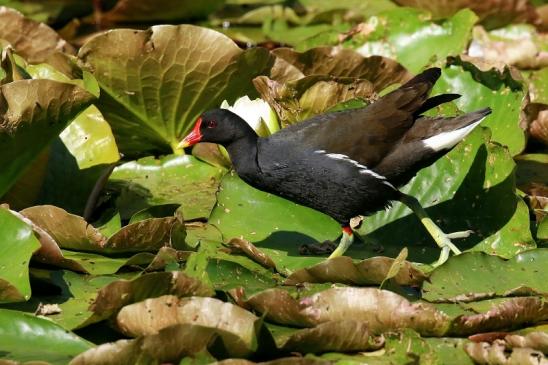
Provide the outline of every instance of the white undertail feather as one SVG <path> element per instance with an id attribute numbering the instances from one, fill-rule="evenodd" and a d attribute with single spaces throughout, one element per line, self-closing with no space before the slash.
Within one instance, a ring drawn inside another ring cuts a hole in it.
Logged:
<path id="1" fill-rule="evenodd" d="M 328 153 L 324 150 L 318 150 L 314 153 L 323 154 L 328 157 L 333 159 L 345 161 L 351 163 L 359 169 L 359 173 L 369 175 L 378 179 L 382 181 L 382 183 L 394 189 L 396 189 L 385 177 L 371 170 L 370 169 L 354 160 L 351 159 L 347 156 L 342 154 Z"/>
<path id="2" fill-rule="evenodd" d="M 460 141 L 465 137 L 478 125 L 483 121 L 485 117 L 469 125 L 459 129 L 447 132 L 444 132 L 426 139 L 422 141 L 425 146 L 435 151 L 440 151 L 444 149 L 449 149 L 456 145 Z"/>

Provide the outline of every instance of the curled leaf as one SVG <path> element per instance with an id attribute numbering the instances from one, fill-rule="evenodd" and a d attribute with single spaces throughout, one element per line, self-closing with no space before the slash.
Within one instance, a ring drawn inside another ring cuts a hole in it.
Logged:
<path id="1" fill-rule="evenodd" d="M 229 248 L 231 251 L 231 253 L 236 253 L 239 251 L 243 253 L 254 261 L 258 263 L 262 266 L 268 269 L 277 269 L 275 264 L 270 257 L 260 250 L 254 245 L 250 242 L 244 239 L 240 238 L 232 238 L 228 243 Z"/>
<path id="2" fill-rule="evenodd" d="M 402 261 L 401 266 L 394 270 L 393 275 L 389 275 L 391 269 L 396 261 L 392 258 L 384 257 L 374 257 L 355 263 L 350 257 L 343 256 L 327 260 L 313 266 L 295 271 L 284 282 L 285 285 L 295 285 L 301 283 L 321 283 L 330 282 L 351 285 L 362 285 L 381 284 L 388 276 L 391 276 L 398 285 L 419 285 L 427 278 L 424 274 L 407 261 Z"/>
<path id="3" fill-rule="evenodd" d="M 312 328 L 300 330 L 290 336 L 281 349 L 290 352 L 298 352 L 304 354 L 310 353 L 337 352 L 346 352 L 369 351 L 380 349 L 384 344 L 384 338 L 381 336 L 375 336 L 371 335 L 368 323 L 352 320 L 344 320 L 340 321 L 332 321 L 323 323 Z"/>
<path id="4" fill-rule="evenodd" d="M 0 9 L 0 38 L 6 40 L 13 46 L 17 53 L 32 63 L 38 63 L 45 62 L 57 52 L 75 54 L 75 49 L 58 35 L 55 31 L 45 24 L 26 18 L 18 11 L 2 6 Z"/>
<path id="5" fill-rule="evenodd" d="M 145 274 L 133 280 L 118 280 L 113 282 L 102 288 L 98 291 L 97 295 L 90 308 L 94 313 L 96 319 L 103 319 L 108 318 L 124 306 L 147 299 L 169 294 L 180 297 L 197 295 L 204 296 L 209 296 L 213 294 L 212 289 L 198 280 L 188 276 L 181 272 L 162 272 L 158 273 L 151 273 Z"/>
<path id="6" fill-rule="evenodd" d="M 458 335 L 467 335 L 480 332 L 496 331 L 517 328 L 525 324 L 537 323 L 548 320 L 548 303 L 542 297 L 520 297 L 516 298 L 512 298 L 502 303 L 495 306 L 485 313 L 470 315 L 460 316 L 454 319 L 451 328 L 450 333 Z"/>
<path id="7" fill-rule="evenodd" d="M 242 308 L 232 304 L 223 302 L 217 299 L 196 297 L 188 298 L 180 298 L 170 295 L 150 299 L 123 307 L 117 315 L 116 323 L 123 333 L 130 336 L 148 335 L 157 333 L 164 328 L 178 324 L 186 324 L 216 329 L 226 347 L 234 356 L 245 357 L 254 349 L 256 316 Z"/>

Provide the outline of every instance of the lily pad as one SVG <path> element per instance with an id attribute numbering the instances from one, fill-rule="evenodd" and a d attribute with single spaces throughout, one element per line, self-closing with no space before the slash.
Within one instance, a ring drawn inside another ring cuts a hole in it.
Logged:
<path id="1" fill-rule="evenodd" d="M 548 304 L 545 298 L 541 297 L 518 297 L 509 299 L 499 304 L 494 306 L 486 312 L 477 314 L 460 316 L 454 319 L 452 323 L 450 333 L 457 336 L 468 335 L 476 333 L 509 330 L 536 323 L 541 323 L 548 319 Z"/>
<path id="2" fill-rule="evenodd" d="M 122 164 L 115 169 L 110 177 L 107 187 L 118 194 L 116 205 L 122 219 L 128 219 L 135 213 L 143 209 L 153 206 L 167 204 L 177 204 L 182 205 L 182 210 L 185 220 L 209 217 L 216 200 L 215 195 L 219 186 L 219 181 L 227 169 L 203 162 L 190 155 L 177 156 L 172 154 L 158 159 L 151 156 Z"/>
<path id="3" fill-rule="evenodd" d="M 81 354 L 71 361 L 70 365 L 91 365 L 99 363 L 106 365 L 116 365 L 122 363 L 134 364 L 139 363 L 147 364 L 154 363 L 175 363 L 186 364 L 185 360 L 180 360 L 186 356 L 192 357 L 192 365 L 202 353 L 207 364 L 215 360 L 206 350 L 207 346 L 216 347 L 221 343 L 221 347 L 225 347 L 220 336 L 230 338 L 230 333 L 223 332 L 214 328 L 188 324 L 180 324 L 161 329 L 158 333 L 129 340 L 121 340 L 111 343 L 102 344 Z M 228 353 L 232 353 L 233 349 L 228 348 Z M 229 345 L 233 345 L 233 340 Z M 241 362 L 246 360 L 237 360 Z"/>
<path id="4" fill-rule="evenodd" d="M 469 238 L 459 239 L 457 244 L 460 248 L 481 251 L 506 257 L 510 257 L 529 248 L 535 247 L 529 228 L 529 219 L 527 209 L 524 203 L 515 193 L 514 170 L 515 164 L 507 150 L 499 145 L 489 142 L 489 132 L 480 129 L 473 132 L 461 143 L 431 166 L 420 171 L 414 179 L 402 189 L 405 193 L 415 196 L 427 209 L 428 214 L 447 232 L 469 230 L 474 231 Z M 383 248 L 388 256 L 395 256 L 403 246 L 408 246 L 410 260 L 424 262 L 437 258 L 439 251 L 416 217 L 400 203 L 396 203 L 387 211 L 378 213 L 365 219 L 358 231 L 361 237 L 369 243 L 373 242 Z M 371 250 L 371 244 L 367 244 L 366 249 Z M 468 212 L 465 214 L 453 214 L 456 212 Z"/>
<path id="5" fill-rule="evenodd" d="M 277 113 L 283 127 L 307 119 L 330 109 L 339 103 L 358 98 L 370 101 L 375 97 L 372 83 L 364 79 L 333 77 L 325 75 L 312 75 L 297 80 L 281 83 L 264 76 L 260 76 L 254 79 L 255 86 L 261 95 Z"/>
<path id="6" fill-rule="evenodd" d="M 31 256 L 40 246 L 30 226 L 18 218 L 5 208 L 0 207 L 0 220 L 2 223 L 0 231 L 0 302 L 11 302 L 24 301 L 29 299 L 31 295 L 31 291 L 28 268 Z"/>
<path id="7" fill-rule="evenodd" d="M 180 217 L 175 216 L 160 218 L 152 218 L 127 225 L 119 230 L 111 236 L 107 238 L 96 228 L 79 216 L 68 213 L 63 209 L 52 206 L 44 205 L 25 209 L 20 213 L 28 218 L 35 224 L 48 233 L 57 243 L 61 248 L 94 252 L 109 253 L 139 252 L 146 251 L 156 251 L 164 246 L 185 247 L 184 238 L 184 225 Z"/>
<path id="8" fill-rule="evenodd" d="M 30 162 L 32 162 L 54 137 L 56 137 L 75 116 L 89 105 L 93 99 L 92 95 L 74 85 L 48 80 L 20 80 L 0 86 L 1 100 L 0 113 L 4 121 L 0 127 L 0 144 L 6 152 L 2 154 L 0 162 L 4 167 L 0 176 L 0 196 L 4 195 L 15 182 Z"/>
<path id="9" fill-rule="evenodd" d="M 450 324 L 450 318 L 428 303 L 420 302 L 411 303 L 401 296 L 393 292 L 371 288 L 336 287 L 328 289 L 298 300 L 290 296 L 281 289 L 271 289 L 265 292 L 256 294 L 246 302 L 254 309 L 265 315 L 268 320 L 283 324 L 297 326 L 311 326 L 331 321 L 340 321 L 350 318 L 354 320 L 367 322 L 371 333 L 379 333 L 406 328 L 411 328 L 426 336 L 441 336 L 448 331 Z"/>
<path id="10" fill-rule="evenodd" d="M 2 6 L 0 8 L 0 38 L 6 40 L 13 46 L 17 53 L 32 63 L 38 63 L 45 62 L 56 52 L 62 52 L 71 54 L 75 54 L 75 49 L 58 35 L 55 31 L 48 26 L 31 19 L 25 18 L 23 14 L 13 9 Z"/>
<path id="11" fill-rule="evenodd" d="M 530 1 L 519 2 L 503 3 L 497 0 L 491 0 L 479 2 L 472 0 L 460 0 L 447 2 L 443 0 L 396 0 L 397 3 L 404 6 L 410 6 L 429 11 L 437 18 L 444 18 L 452 15 L 458 11 L 466 8 L 470 9 L 476 13 L 484 24 L 491 28 L 496 28 L 512 22 L 518 23 L 526 21 L 537 23 L 539 20 L 534 7 Z"/>
<path id="12" fill-rule="evenodd" d="M 454 102 L 462 112 L 471 112 L 489 106 L 494 111 L 480 125 L 491 128 L 492 134 L 492 140 L 508 147 L 510 153 L 514 156 L 522 152 L 525 147 L 525 133 L 520 126 L 520 112 L 525 96 L 525 92 L 522 88 L 516 89 L 514 84 L 506 85 L 505 80 L 493 74 L 476 69 L 472 69 L 473 73 L 456 66 L 451 66 L 442 70 L 442 75 L 432 90 L 433 95 L 448 92 L 463 95 Z"/>
<path id="13" fill-rule="evenodd" d="M 18 311 L 4 309 L 0 309 L 0 335 L 2 341 L 0 358 L 4 361 L 8 360 L 22 362 L 30 361 L 43 362 L 56 365 L 66 364 L 74 357 L 82 352 L 91 348 L 92 344 L 79 337 L 73 333 L 67 331 L 63 328 L 49 320 Z"/>
<path id="14" fill-rule="evenodd" d="M 232 103 L 238 96 L 253 94 L 251 79 L 266 72 L 272 62 L 271 57 L 266 50 L 257 48 L 243 51 L 230 39 L 212 30 L 190 25 L 171 26 L 163 25 L 144 30 L 117 29 L 98 35 L 86 43 L 79 51 L 79 57 L 85 67 L 93 73 L 101 87 L 101 97 L 96 105 L 112 126 L 119 147 L 126 156 L 142 155 L 147 152 L 162 152 L 175 151 L 179 141 L 191 128 L 198 116 L 207 109 L 218 106 L 225 99 Z"/>
<path id="15" fill-rule="evenodd" d="M 365 57 L 353 50 L 334 47 L 318 47 L 302 52 L 297 52 L 290 48 L 278 48 L 272 51 L 276 59 L 269 78 L 281 82 L 290 81 L 313 75 L 329 75 L 339 77 L 350 77 L 369 80 L 372 84 L 375 90 L 380 91 L 395 83 L 402 84 L 411 78 L 411 74 L 400 64 L 392 59 L 380 56 Z"/>
<path id="16" fill-rule="evenodd" d="M 505 296 L 505 293 L 521 288 L 526 288 L 538 293 L 548 294 L 548 284 L 540 274 L 548 262 L 548 249 L 536 249 L 523 252 L 508 260 L 478 252 L 469 252 L 452 258 L 445 264 L 432 271 L 428 282 L 423 284 L 423 299 L 430 301 L 470 301 L 485 298 Z"/>
<path id="17" fill-rule="evenodd" d="M 283 345 L 282 350 L 289 352 L 298 352 L 302 354 L 332 352 L 332 351 L 343 352 L 372 351 L 377 350 L 384 345 L 384 337 L 371 335 L 368 323 L 352 320 L 342 320 L 322 323 L 313 328 L 300 330 L 291 335 Z"/>
<path id="18" fill-rule="evenodd" d="M 427 65 L 442 64 L 447 56 L 461 54 L 466 48 L 471 37 L 472 29 L 478 18 L 473 12 L 467 9 L 462 10 L 439 24 L 433 21 L 429 15 L 415 9 L 403 8 L 398 8 L 370 18 L 354 32 L 349 32 L 350 38 L 343 42 L 343 45 L 353 48 L 362 55 L 366 56 L 379 55 L 394 58 L 412 72 L 418 72 Z"/>
<path id="19" fill-rule="evenodd" d="M 116 318 L 116 323 L 119 329 L 125 334 L 133 337 L 137 336 L 154 334 L 165 328 L 178 324 L 189 324 L 217 330 L 220 338 L 230 355 L 236 357 L 248 357 L 257 347 L 256 331 L 255 324 L 260 319 L 248 311 L 230 303 L 223 302 L 214 298 L 204 298 L 194 297 L 181 299 L 168 295 L 133 304 L 122 308 Z"/>
<path id="20" fill-rule="evenodd" d="M 334 240 L 340 235 L 340 228 L 338 223 L 329 217 L 321 213 L 251 187 L 244 182 L 234 173 L 229 173 L 223 178 L 218 196 L 218 203 L 211 214 L 209 222 L 219 228 L 225 239 L 236 237 L 242 237 L 251 242 L 272 259 L 276 264 L 278 270 L 294 269 L 317 263 L 320 259 L 316 257 L 304 257 L 299 254 L 299 245 Z"/>
<path id="21" fill-rule="evenodd" d="M 349 257 L 343 256 L 326 260 L 316 265 L 298 270 L 292 273 L 284 282 L 285 285 L 293 285 L 305 283 L 321 283 L 330 282 L 351 285 L 362 285 L 381 284 L 386 280 L 395 262 L 395 259 L 384 257 L 373 257 L 356 263 Z M 393 279 L 396 284 L 401 285 L 420 285 L 427 277 L 410 263 L 404 260 L 389 279 Z"/>
<path id="22" fill-rule="evenodd" d="M 473 39 L 469 47 L 468 54 L 473 57 L 480 57 L 489 62 L 503 62 L 509 65 L 514 65 L 519 68 L 527 69 L 544 67 L 548 65 L 548 57 L 542 53 L 548 45 L 548 42 L 542 39 L 533 26 L 524 24 L 515 24 L 489 32 L 487 32 L 481 27 L 475 27 Z"/>

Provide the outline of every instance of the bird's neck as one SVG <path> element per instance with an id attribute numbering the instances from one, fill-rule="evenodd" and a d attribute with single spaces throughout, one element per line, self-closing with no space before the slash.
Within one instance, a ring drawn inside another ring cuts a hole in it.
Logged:
<path id="1" fill-rule="evenodd" d="M 229 144 L 226 148 L 229 154 L 235 169 L 239 176 L 245 179 L 247 174 L 255 174 L 259 169 L 257 161 L 257 156 L 258 148 L 257 144 L 258 140 L 258 136 L 253 132 L 253 134 L 247 134 Z"/>

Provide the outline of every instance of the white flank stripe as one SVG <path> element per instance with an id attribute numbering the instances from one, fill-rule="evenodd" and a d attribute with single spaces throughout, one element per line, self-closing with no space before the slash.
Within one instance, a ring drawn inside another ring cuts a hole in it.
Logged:
<path id="1" fill-rule="evenodd" d="M 394 189 L 397 189 L 388 181 L 387 181 L 385 177 L 369 169 L 365 166 L 361 164 L 356 161 L 351 159 L 347 156 L 342 154 L 337 154 L 333 153 L 325 154 L 325 150 L 318 150 L 313 152 L 320 154 L 324 154 L 328 157 L 334 159 L 349 162 L 355 166 L 359 169 L 359 173 L 369 175 L 374 177 L 382 181 L 382 183 Z"/>
<path id="2" fill-rule="evenodd" d="M 453 147 L 467 135 L 478 125 L 483 121 L 484 117 L 476 122 L 469 125 L 465 127 L 452 131 L 439 134 L 426 139 L 422 141 L 425 146 L 435 151 L 439 151 L 444 149 L 448 149 Z"/>

